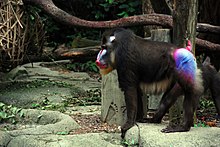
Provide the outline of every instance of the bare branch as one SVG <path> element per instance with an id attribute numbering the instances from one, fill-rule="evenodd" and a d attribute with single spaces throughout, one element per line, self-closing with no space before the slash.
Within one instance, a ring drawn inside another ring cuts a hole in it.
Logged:
<path id="1" fill-rule="evenodd" d="M 201 51 L 203 49 L 208 51 L 220 51 L 220 45 L 218 44 L 213 43 L 209 41 L 197 38 L 196 39 L 196 45 L 199 47 L 195 50 L 197 50 Z M 201 49 L 199 48 L 203 48 Z"/>

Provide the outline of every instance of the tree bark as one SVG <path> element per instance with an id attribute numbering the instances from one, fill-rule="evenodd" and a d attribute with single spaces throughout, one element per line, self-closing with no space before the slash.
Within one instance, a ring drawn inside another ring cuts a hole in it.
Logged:
<path id="1" fill-rule="evenodd" d="M 197 38 L 196 39 L 196 45 L 199 47 L 196 49 L 196 53 L 198 50 L 198 52 L 209 51 L 213 51 L 211 52 L 215 51 L 213 52 L 217 51 L 220 52 L 220 44 L 216 44 L 209 41 Z"/>
<path id="2" fill-rule="evenodd" d="M 193 48 L 192 47 L 192 52 L 195 52 L 195 44 L 196 28 L 197 18 L 198 4 L 197 0 L 174 0 L 173 19 L 173 35 L 174 41 L 173 39 L 174 44 L 175 44 L 180 47 L 185 47 L 188 39 L 189 40 L 190 40 L 192 44 Z M 181 122 L 182 102 L 181 98 L 180 100 L 179 98 L 176 103 L 172 106 L 169 112 L 170 125 L 180 124 Z"/>
<path id="3" fill-rule="evenodd" d="M 142 0 L 142 10 L 143 14 L 153 14 L 154 12 L 151 2 L 151 0 Z M 155 28 L 156 30 L 156 27 L 159 27 L 157 26 L 153 26 L 147 25 L 148 26 L 144 26 L 144 37 L 150 37 L 151 35 L 151 30 Z"/>

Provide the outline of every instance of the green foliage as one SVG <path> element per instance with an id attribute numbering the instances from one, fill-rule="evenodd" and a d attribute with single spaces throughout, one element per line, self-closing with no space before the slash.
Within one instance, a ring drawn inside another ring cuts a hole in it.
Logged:
<path id="1" fill-rule="evenodd" d="M 68 104 L 66 103 L 53 103 L 46 98 L 44 98 L 44 100 L 42 102 L 38 103 L 33 103 L 32 106 L 33 109 L 48 110 L 57 110 L 61 112 L 64 112 L 65 111 Z"/>
<path id="2" fill-rule="evenodd" d="M 200 101 L 200 107 L 201 109 L 205 109 L 210 108 L 215 106 L 213 101 L 212 101 L 208 99 L 202 98 Z"/>
<path id="3" fill-rule="evenodd" d="M 55 134 L 60 135 L 68 135 L 70 133 L 66 131 L 61 131 L 63 132 L 58 132 Z"/>
<path id="4" fill-rule="evenodd" d="M 95 0 L 91 1 L 87 0 L 85 1 L 71 1 L 66 4 L 62 4 L 62 2 L 55 2 L 56 5 L 62 9 L 70 14 L 83 19 L 92 21 L 97 20 L 103 21 L 104 20 L 112 20 L 124 17 L 141 14 L 141 1 L 137 0 Z M 54 20 L 53 18 L 37 7 L 28 5 L 26 8 L 28 13 L 26 13 L 29 17 L 32 23 L 35 23 L 36 19 L 40 18 L 44 25 L 44 28 L 46 32 L 45 36 L 46 40 L 47 46 L 55 47 L 59 45 L 64 43 L 68 46 L 70 46 L 73 39 L 77 37 L 87 38 L 95 40 L 100 40 L 101 34 L 102 34 L 100 29 L 81 28 L 71 27 L 62 24 Z"/>
<path id="5" fill-rule="evenodd" d="M 24 116 L 24 113 L 23 113 L 21 108 L 14 107 L 11 105 L 7 105 L 3 103 L 0 102 L 0 122 L 5 122 L 16 123 L 18 118 L 20 118 Z"/>
<path id="6" fill-rule="evenodd" d="M 133 138 L 131 141 L 123 140 L 122 139 L 121 144 L 127 147 L 130 147 L 138 145 L 136 144 L 135 143 Z"/>
<path id="7" fill-rule="evenodd" d="M 31 82 L 24 85 L 20 85 L 22 86 L 20 87 L 25 86 L 25 88 L 32 88 L 43 87 L 47 87 L 53 85 L 53 86 L 62 87 L 67 87 L 65 88 L 71 87 L 71 85 L 67 83 L 62 81 L 58 81 L 44 80 L 34 80 L 36 81 L 31 81 Z"/>
<path id="8" fill-rule="evenodd" d="M 78 71 L 84 72 L 87 71 L 96 72 L 97 73 L 99 71 L 97 66 L 96 66 L 95 62 L 91 61 L 89 61 L 85 63 L 77 63 L 79 62 L 71 64 L 67 64 L 67 69 L 75 71 L 79 72 Z"/>
<path id="9" fill-rule="evenodd" d="M 201 121 L 197 122 L 199 123 L 194 124 L 195 129 L 197 127 L 210 127 L 203 122 Z"/>
<path id="10" fill-rule="evenodd" d="M 129 1 L 123 0 L 106 0 L 104 1 L 106 2 L 99 5 L 103 7 L 105 12 L 111 12 L 111 10 L 114 10 L 115 13 L 116 11 L 116 15 L 120 17 L 127 17 L 133 15 L 138 13 L 136 12 L 141 12 L 139 11 L 138 11 L 141 4 L 141 1 L 135 0 L 136 1 L 127 0 Z M 105 16 L 103 15 L 99 15 L 102 14 L 98 11 L 97 10 L 96 17 L 94 18 L 99 18 L 101 16 Z M 116 8 L 118 10 L 115 10 Z M 98 14 L 98 17 L 97 15 Z"/>

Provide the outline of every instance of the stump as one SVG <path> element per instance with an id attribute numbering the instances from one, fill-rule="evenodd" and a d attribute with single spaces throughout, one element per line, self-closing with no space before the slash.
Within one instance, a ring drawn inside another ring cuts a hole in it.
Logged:
<path id="1" fill-rule="evenodd" d="M 121 125 L 126 122 L 126 110 L 124 96 L 123 92 L 121 91 L 119 87 L 118 78 L 116 70 L 113 71 L 107 75 L 102 76 L 102 85 L 101 90 L 102 96 L 102 100 L 101 117 L 102 121 L 106 122 L 110 124 L 114 124 Z"/>

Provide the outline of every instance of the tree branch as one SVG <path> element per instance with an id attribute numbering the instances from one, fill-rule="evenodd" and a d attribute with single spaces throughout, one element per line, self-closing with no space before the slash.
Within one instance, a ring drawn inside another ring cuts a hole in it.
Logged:
<path id="1" fill-rule="evenodd" d="M 196 28 L 198 32 L 209 32 L 217 34 L 220 34 L 220 26 L 215 26 L 208 24 L 202 23 L 198 23 L 197 26 L 197 28 Z"/>
<path id="2" fill-rule="evenodd" d="M 197 38 L 196 39 L 196 45 L 199 47 L 195 50 L 198 51 L 202 51 L 202 49 L 207 50 L 208 48 L 208 51 L 220 51 L 220 45 L 218 44 L 213 43 L 209 41 Z"/>
<path id="3" fill-rule="evenodd" d="M 77 17 L 71 15 L 57 7 L 56 7 L 52 1 L 53 0 L 22 0 L 27 4 L 34 4 L 40 7 L 55 19 L 58 20 L 63 23 L 68 25 L 84 27 L 97 28 L 104 28 L 123 27 L 128 26 L 147 25 L 159 25 L 163 24 L 163 26 L 167 27 L 171 27 L 172 25 L 172 20 L 171 16 L 167 15 L 160 14 L 140 15 L 123 18 L 111 21 L 89 21 L 77 18 Z"/>
<path id="4" fill-rule="evenodd" d="M 89 21 L 75 17 L 62 10 L 56 6 L 55 5 L 52 0 L 24 0 L 22 1 L 26 4 L 33 4 L 38 6 L 43 9 L 43 10 L 54 18 L 54 19 L 59 21 L 67 25 L 74 26 L 84 27 L 95 28 L 110 28 L 119 27 L 147 25 L 158 25 L 169 28 L 172 28 L 173 24 L 172 16 L 163 14 L 148 14 L 132 16 L 128 17 L 110 21 Z M 197 27 L 197 31 L 202 32 L 209 32 L 216 33 L 220 34 L 220 26 L 214 26 L 207 24 L 199 24 L 198 22 Z"/>

